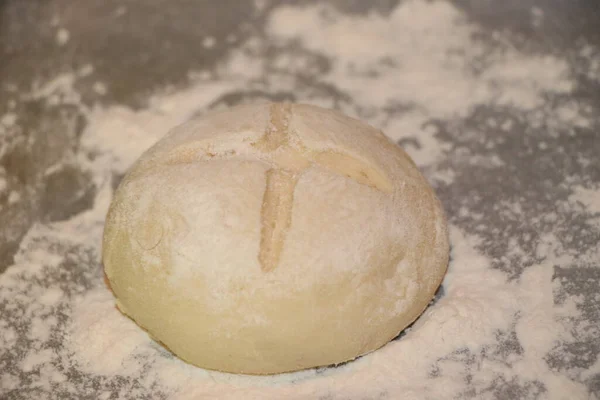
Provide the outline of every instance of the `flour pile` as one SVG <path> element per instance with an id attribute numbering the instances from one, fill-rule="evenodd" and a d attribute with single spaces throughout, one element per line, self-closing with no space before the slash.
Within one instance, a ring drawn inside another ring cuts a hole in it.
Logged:
<path id="1" fill-rule="evenodd" d="M 575 169 L 567 162 L 575 156 L 558 141 L 566 135 L 575 143 L 600 127 L 592 105 L 569 98 L 578 85 L 567 59 L 547 54 L 526 54 L 511 46 L 505 33 L 487 36 L 458 9 L 446 2 L 404 1 L 388 15 L 351 16 L 324 5 L 275 8 L 268 17 L 264 37 L 251 37 L 213 70 L 194 72 L 188 89 L 155 95 L 142 111 L 117 106 L 87 109 L 77 98 L 76 75 L 62 76 L 35 91 L 43 99 L 74 102 L 87 117 L 88 124 L 80 140 L 76 161 L 89 170 L 97 190 L 94 207 L 66 221 L 34 226 L 23 240 L 14 265 L 0 277 L 0 300 L 5 306 L 0 324 L 0 392 L 56 393 L 90 395 L 100 399 L 120 398 L 319 399 L 382 399 L 507 398 L 596 399 L 600 388 L 600 349 L 591 345 L 600 334 L 597 290 L 578 292 L 569 270 L 581 270 L 582 281 L 597 282 L 600 256 L 597 246 L 581 246 L 600 237 L 600 186 L 586 175 L 597 153 L 578 153 Z M 336 108 L 372 124 L 403 145 L 435 187 L 446 208 L 451 225 L 452 258 L 442 295 L 402 337 L 370 355 L 342 366 L 269 377 L 245 377 L 207 371 L 186 364 L 171 355 L 115 309 L 113 297 L 104 285 L 99 255 L 104 217 L 116 182 L 139 155 L 173 127 L 209 109 L 262 100 L 289 100 Z M 599 55 L 585 44 L 579 54 L 589 59 L 587 75 L 598 77 Z M 554 167 L 565 171 L 553 181 L 541 179 L 543 170 Z M 14 122 L 7 114 L 0 121 L 0 127 Z M 6 365 L 8 358 L 19 365 Z"/>

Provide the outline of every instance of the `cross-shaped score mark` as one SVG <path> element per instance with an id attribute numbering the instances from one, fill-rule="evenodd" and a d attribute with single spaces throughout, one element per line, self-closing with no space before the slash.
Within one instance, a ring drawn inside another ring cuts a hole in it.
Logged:
<path id="1" fill-rule="evenodd" d="M 266 173 L 266 189 L 264 193 L 261 211 L 261 237 L 258 258 L 263 272 L 272 271 L 278 266 L 287 233 L 292 223 L 292 214 L 295 188 L 300 177 L 307 169 L 316 166 L 346 177 L 384 193 L 392 192 L 391 182 L 383 173 L 361 160 L 335 150 L 315 151 L 306 148 L 297 137 L 289 132 L 289 124 L 292 113 L 292 105 L 283 103 L 270 104 L 270 124 L 262 138 L 251 145 L 258 151 L 257 158 L 273 166 Z M 167 164 L 178 164 L 198 161 L 197 149 L 185 148 L 178 148 L 166 161 Z M 220 159 L 229 159 L 236 153 L 232 151 L 218 155 Z M 215 155 L 207 152 L 212 159 Z"/>
<path id="2" fill-rule="evenodd" d="M 313 152 L 307 149 L 294 137 L 289 134 L 288 130 L 291 113 L 291 104 L 274 103 L 270 107 L 271 124 L 262 138 L 257 142 L 253 144 L 259 151 L 269 156 L 270 162 L 276 165 L 268 170 L 266 176 L 266 189 L 264 194 L 261 215 L 262 226 L 260 248 L 258 257 L 263 271 L 267 272 L 276 268 L 279 262 L 287 231 L 291 225 L 294 191 L 299 178 L 305 170 L 316 164 L 321 167 L 352 179 L 361 184 L 366 185 L 383 192 L 391 192 L 391 184 L 385 176 L 360 160 L 344 154 L 332 151 Z"/>

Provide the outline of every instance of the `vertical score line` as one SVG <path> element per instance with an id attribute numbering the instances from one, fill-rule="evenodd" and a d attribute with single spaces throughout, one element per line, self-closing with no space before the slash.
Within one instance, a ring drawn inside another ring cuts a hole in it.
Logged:
<path id="1" fill-rule="evenodd" d="M 261 211 L 261 234 L 260 247 L 258 256 L 262 271 L 266 272 L 271 271 L 278 266 L 287 231 L 291 223 L 294 190 L 298 179 L 296 172 L 278 167 L 267 170 L 266 185 Z M 289 140 L 288 133 L 288 127 L 291 110 L 291 104 L 276 104 L 270 105 L 270 126 L 257 145 L 262 151 L 273 152 L 288 144 Z"/>

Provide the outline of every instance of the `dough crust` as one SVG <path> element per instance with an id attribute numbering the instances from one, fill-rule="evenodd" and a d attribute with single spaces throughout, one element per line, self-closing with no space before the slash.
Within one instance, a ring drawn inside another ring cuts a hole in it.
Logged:
<path id="1" fill-rule="evenodd" d="M 446 222 L 439 200 L 407 154 L 373 127 L 334 111 L 311 105 L 272 104 L 239 106 L 196 119 L 174 129 L 148 151 L 135 163 L 117 190 L 106 220 L 103 245 L 104 269 L 121 310 L 182 359 L 204 368 L 236 373 L 271 374 L 345 362 L 381 347 L 417 318 L 431 300 L 446 271 L 449 249 Z"/>

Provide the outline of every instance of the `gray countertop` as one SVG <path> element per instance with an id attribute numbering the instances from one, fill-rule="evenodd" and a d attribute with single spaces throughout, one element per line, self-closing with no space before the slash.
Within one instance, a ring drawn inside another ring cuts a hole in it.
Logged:
<path id="1" fill-rule="evenodd" d="M 98 188 L 89 170 L 70 160 L 79 152 L 81 136 L 89 121 L 89 109 L 121 105 L 137 111 L 147 107 L 149 96 L 166 90 L 175 91 L 191 86 L 193 71 L 214 71 L 219 63 L 254 37 L 267 44 L 259 57 L 270 59 L 287 49 L 269 49 L 269 36 L 264 27 L 271 13 L 283 4 L 310 5 L 316 1 L 213 1 L 115 0 L 82 2 L 63 0 L 38 1 L 0 0 L 0 118 L 7 115 L 0 126 L 0 171 L 3 185 L 0 191 L 0 273 L 11 265 L 23 238 L 33 226 L 66 220 L 92 207 Z M 594 0 L 550 1 L 521 0 L 497 1 L 455 0 L 455 6 L 466 20 L 478 27 L 477 38 L 492 50 L 500 32 L 503 44 L 525 54 L 550 55 L 564 61 L 574 85 L 567 93 L 547 95 L 545 113 L 567 102 L 583 110 L 587 123 L 555 128 L 552 136 L 544 114 L 539 124 L 532 124 L 524 111 L 513 107 L 479 104 L 465 116 L 427 121 L 435 130 L 435 140 L 445 142 L 448 155 L 435 168 L 453 170 L 451 183 L 433 182 L 451 223 L 481 238 L 479 250 L 494 260 L 493 267 L 517 280 L 530 265 L 543 261 L 546 256 L 535 252 L 539 242 L 552 234 L 565 253 L 593 253 L 600 240 L 599 210 L 564 206 L 574 194 L 574 186 L 589 188 L 592 203 L 600 201 L 600 67 L 590 65 L 600 59 L 600 3 Z M 600 335 L 600 304 L 597 295 L 600 284 L 600 260 L 592 256 L 552 265 L 556 304 L 577 296 L 580 315 L 573 325 L 586 323 Z M 116 399 L 119 383 L 91 377 L 74 368 L 65 372 L 69 379 L 89 382 L 78 393 L 61 392 L 59 387 L 34 389 L 35 371 L 24 372 L 17 367 L 31 343 L 24 338 L 0 350 L 0 371 L 12 371 L 19 376 L 19 387 L 3 390 L 0 378 L 0 399 L 52 398 L 72 398 L 95 398 L 93 387 L 113 388 Z M 592 399 L 600 397 L 600 372 L 597 361 L 600 351 L 598 336 L 586 335 L 562 343 L 544 358 L 557 371 L 591 370 L 583 383 Z M 97 264 L 95 250 L 68 248 L 57 249 L 73 255 L 66 263 L 64 276 L 50 279 L 48 285 L 58 285 L 67 293 L 84 291 L 100 278 L 89 270 L 78 271 L 77 263 Z M 352 103 L 351 95 L 334 85 L 326 86 L 311 78 L 330 69 L 329 54 L 314 52 L 315 71 L 298 77 L 305 85 L 326 92 L 333 105 Z M 53 103 L 34 92 L 59 74 L 80 74 L 73 87 L 79 107 L 67 101 Z M 369 2 L 330 0 L 340 14 L 387 16 L 400 2 L 387 0 Z M 303 101 L 302 94 L 264 90 L 234 91 L 214 99 L 213 105 L 231 105 L 256 98 Z M 496 382 L 485 398 L 545 398 L 544 391 L 520 389 L 506 382 Z M 19 333 L 27 330 L 8 291 L 0 284 L 0 316 Z M 502 161 L 475 168 L 459 156 L 465 148 L 470 156 Z M 518 203 L 521 212 L 511 215 L 499 211 L 500 202 Z M 398 141 L 408 149 L 419 148 L 419 136 Z M 531 256 L 524 262 L 510 250 L 515 244 Z M 490 119 L 511 123 L 509 132 L 489 124 Z M 208 37 L 217 44 L 190 51 Z M 487 144 L 500 136 L 504 139 L 491 149 Z M 404 105 L 398 104 L 385 112 L 399 112 Z M 155 392 L 145 398 L 163 397 L 167 395 Z M 62 167 L 49 173 L 49 168 L 59 163 Z M 460 133 L 477 130 L 477 137 Z M 484 215 L 486 229 L 476 215 Z M 77 290 L 64 282 L 78 282 Z M 479 398 L 466 391 L 464 398 Z M 357 114 L 370 112 L 357 106 Z M 297 50 L 290 44 L 290 54 Z"/>

